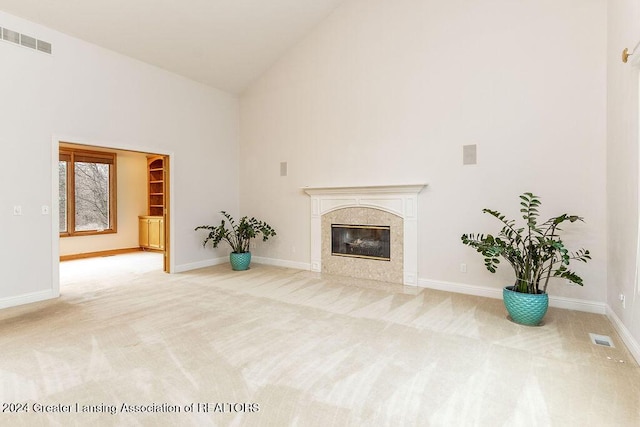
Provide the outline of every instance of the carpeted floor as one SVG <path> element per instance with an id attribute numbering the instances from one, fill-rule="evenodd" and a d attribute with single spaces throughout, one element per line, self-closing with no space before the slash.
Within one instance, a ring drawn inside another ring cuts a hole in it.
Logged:
<path id="1" fill-rule="evenodd" d="M 0 425 L 67 425 L 332 426 L 640 426 L 640 370 L 604 316 L 551 308 L 542 327 L 525 327 L 508 322 L 501 300 L 491 299 L 363 281 L 254 264 L 248 272 L 232 272 L 228 264 L 175 275 L 162 274 L 158 254 L 136 253 L 113 257 L 72 261 L 61 264 L 62 297 L 58 299 L 0 311 Z M 589 332 L 611 336 L 617 348 L 604 348 L 590 343 Z"/>

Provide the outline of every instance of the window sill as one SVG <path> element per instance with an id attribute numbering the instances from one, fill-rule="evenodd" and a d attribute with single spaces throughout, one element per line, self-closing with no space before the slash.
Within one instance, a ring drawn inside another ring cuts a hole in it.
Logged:
<path id="1" fill-rule="evenodd" d="M 60 234 L 60 238 L 74 237 L 89 236 L 99 235 L 110 234 L 116 234 L 118 230 L 108 229 L 110 230 L 96 231 L 80 231 L 72 233 L 62 232 Z"/>

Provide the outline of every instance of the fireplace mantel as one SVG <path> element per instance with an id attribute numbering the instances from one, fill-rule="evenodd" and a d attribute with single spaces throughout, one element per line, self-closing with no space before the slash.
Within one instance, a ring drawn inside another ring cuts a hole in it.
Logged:
<path id="1" fill-rule="evenodd" d="M 403 232 L 404 250 L 403 283 L 409 285 L 417 285 L 417 250 L 418 246 L 417 211 L 417 196 L 427 184 L 364 186 L 346 187 L 306 187 L 302 189 L 311 197 L 311 271 L 322 272 L 321 257 L 322 234 L 321 216 L 334 210 L 352 207 L 366 207 L 383 210 L 399 216 L 403 218 L 404 228 Z"/>
<path id="2" fill-rule="evenodd" d="M 341 194 L 386 194 L 390 193 L 403 194 L 418 194 L 427 184 L 418 184 L 414 185 L 395 185 L 373 186 L 340 187 L 306 187 L 302 189 L 311 196 L 318 195 Z"/>

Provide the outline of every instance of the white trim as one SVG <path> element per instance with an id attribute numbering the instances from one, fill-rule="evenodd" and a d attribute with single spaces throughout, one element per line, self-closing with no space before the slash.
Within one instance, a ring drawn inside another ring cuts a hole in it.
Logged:
<path id="1" fill-rule="evenodd" d="M 308 195 L 313 196 L 317 195 L 354 194 L 354 193 L 361 194 L 417 194 L 428 184 L 412 184 L 408 185 L 394 185 L 372 186 L 348 187 L 304 187 L 303 189 Z"/>
<path id="2" fill-rule="evenodd" d="M 606 307 L 606 315 L 609 319 L 613 325 L 615 329 L 620 336 L 626 346 L 639 365 L 640 363 L 640 345 L 634 338 L 631 333 L 622 322 L 608 304 Z"/>
<path id="3" fill-rule="evenodd" d="M 606 304 L 602 302 L 578 299 L 572 298 L 552 296 L 550 294 L 549 299 L 549 306 L 559 308 L 598 314 L 606 314 Z"/>
<path id="4" fill-rule="evenodd" d="M 256 256 L 252 256 L 252 262 L 260 264 L 294 269 L 310 271 L 311 269 L 311 264 L 309 263 L 297 262 L 285 260 L 269 258 Z"/>
<path id="5" fill-rule="evenodd" d="M 636 219 L 637 230 L 636 255 L 634 276 L 634 280 L 633 284 L 634 288 L 634 295 L 640 295 L 640 286 L 639 282 L 640 266 L 640 215 Z M 636 73 L 636 79 L 639 83 L 637 96 L 635 104 L 640 106 L 640 74 Z M 637 68 L 640 63 L 640 54 L 632 56 L 632 65 Z M 638 211 L 640 211 L 640 184 L 637 188 L 637 203 Z M 637 144 L 640 148 L 640 132 L 636 137 Z M 640 163 L 640 149 L 638 152 L 638 160 Z M 640 108 L 639 110 L 638 120 L 640 121 Z"/>
<path id="6" fill-rule="evenodd" d="M 17 306 L 36 302 L 55 298 L 59 297 L 59 293 L 51 289 L 48 290 L 40 291 L 14 296 L 8 297 L 0 299 L 0 309 L 2 309 Z"/>
<path id="7" fill-rule="evenodd" d="M 458 283 L 441 281 L 437 281 L 425 279 L 419 279 L 417 287 L 420 287 L 442 291 L 485 297 L 496 299 L 502 299 L 502 289 L 483 287 Z"/>
<path id="8" fill-rule="evenodd" d="M 311 270 L 311 264 L 304 262 L 289 261 L 282 259 L 268 258 L 256 256 L 251 256 L 251 262 L 258 264 L 271 265 L 275 267 L 279 267 L 292 268 L 296 270 L 304 270 L 308 271 Z M 202 261 L 194 262 L 187 264 L 177 265 L 175 271 L 177 273 L 183 273 L 187 271 L 196 270 L 199 268 L 211 267 L 229 262 L 229 257 L 220 257 L 218 258 L 213 258 Z"/>
<path id="9" fill-rule="evenodd" d="M 105 141 L 95 140 L 90 137 L 86 137 L 72 136 L 60 134 L 55 134 L 52 138 L 55 143 L 61 142 L 75 144 L 92 146 L 117 150 L 131 151 L 169 156 L 173 156 L 174 153 L 161 148 L 138 145 L 133 145 L 116 141 Z"/>
<path id="10" fill-rule="evenodd" d="M 254 263 L 280 267 L 310 271 L 312 266 L 308 263 L 297 262 L 285 260 L 269 258 L 256 256 L 252 256 L 251 262 Z M 230 258 L 226 257 L 219 257 L 197 262 L 186 264 L 176 266 L 175 272 L 180 273 L 202 268 L 228 263 Z"/>
<path id="11" fill-rule="evenodd" d="M 180 273 L 198 269 L 217 265 L 229 262 L 229 257 L 220 257 L 201 261 L 185 264 L 175 266 L 175 268 L 171 270 L 175 273 Z"/>
<path id="12" fill-rule="evenodd" d="M 60 250 L 59 237 L 59 184 L 59 168 L 58 164 L 59 158 L 59 143 L 54 139 L 51 148 L 52 165 L 51 172 L 51 192 L 52 196 L 49 202 L 50 207 L 49 212 L 51 216 L 51 230 L 52 234 L 51 243 L 52 260 L 51 277 L 51 288 L 53 296 L 50 298 L 56 298 L 60 296 L 60 282 L 59 265 L 60 261 L 59 254 Z"/>
<path id="13" fill-rule="evenodd" d="M 418 279 L 418 286 L 431 289 L 477 296 L 498 299 L 502 299 L 502 289 L 451 282 L 429 280 L 427 279 Z M 598 314 L 606 314 L 606 304 L 600 302 L 570 298 L 549 296 L 549 306 L 552 307 L 572 310 Z"/>

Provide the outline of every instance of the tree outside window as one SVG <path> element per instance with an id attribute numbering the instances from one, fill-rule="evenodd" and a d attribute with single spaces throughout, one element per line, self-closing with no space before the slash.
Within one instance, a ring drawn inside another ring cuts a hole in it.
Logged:
<path id="1" fill-rule="evenodd" d="M 115 222 L 115 175 L 116 157 L 115 153 L 86 151 L 66 148 L 61 148 L 59 164 L 59 193 L 60 215 L 59 220 L 61 236 L 84 235 L 116 231 Z"/>

